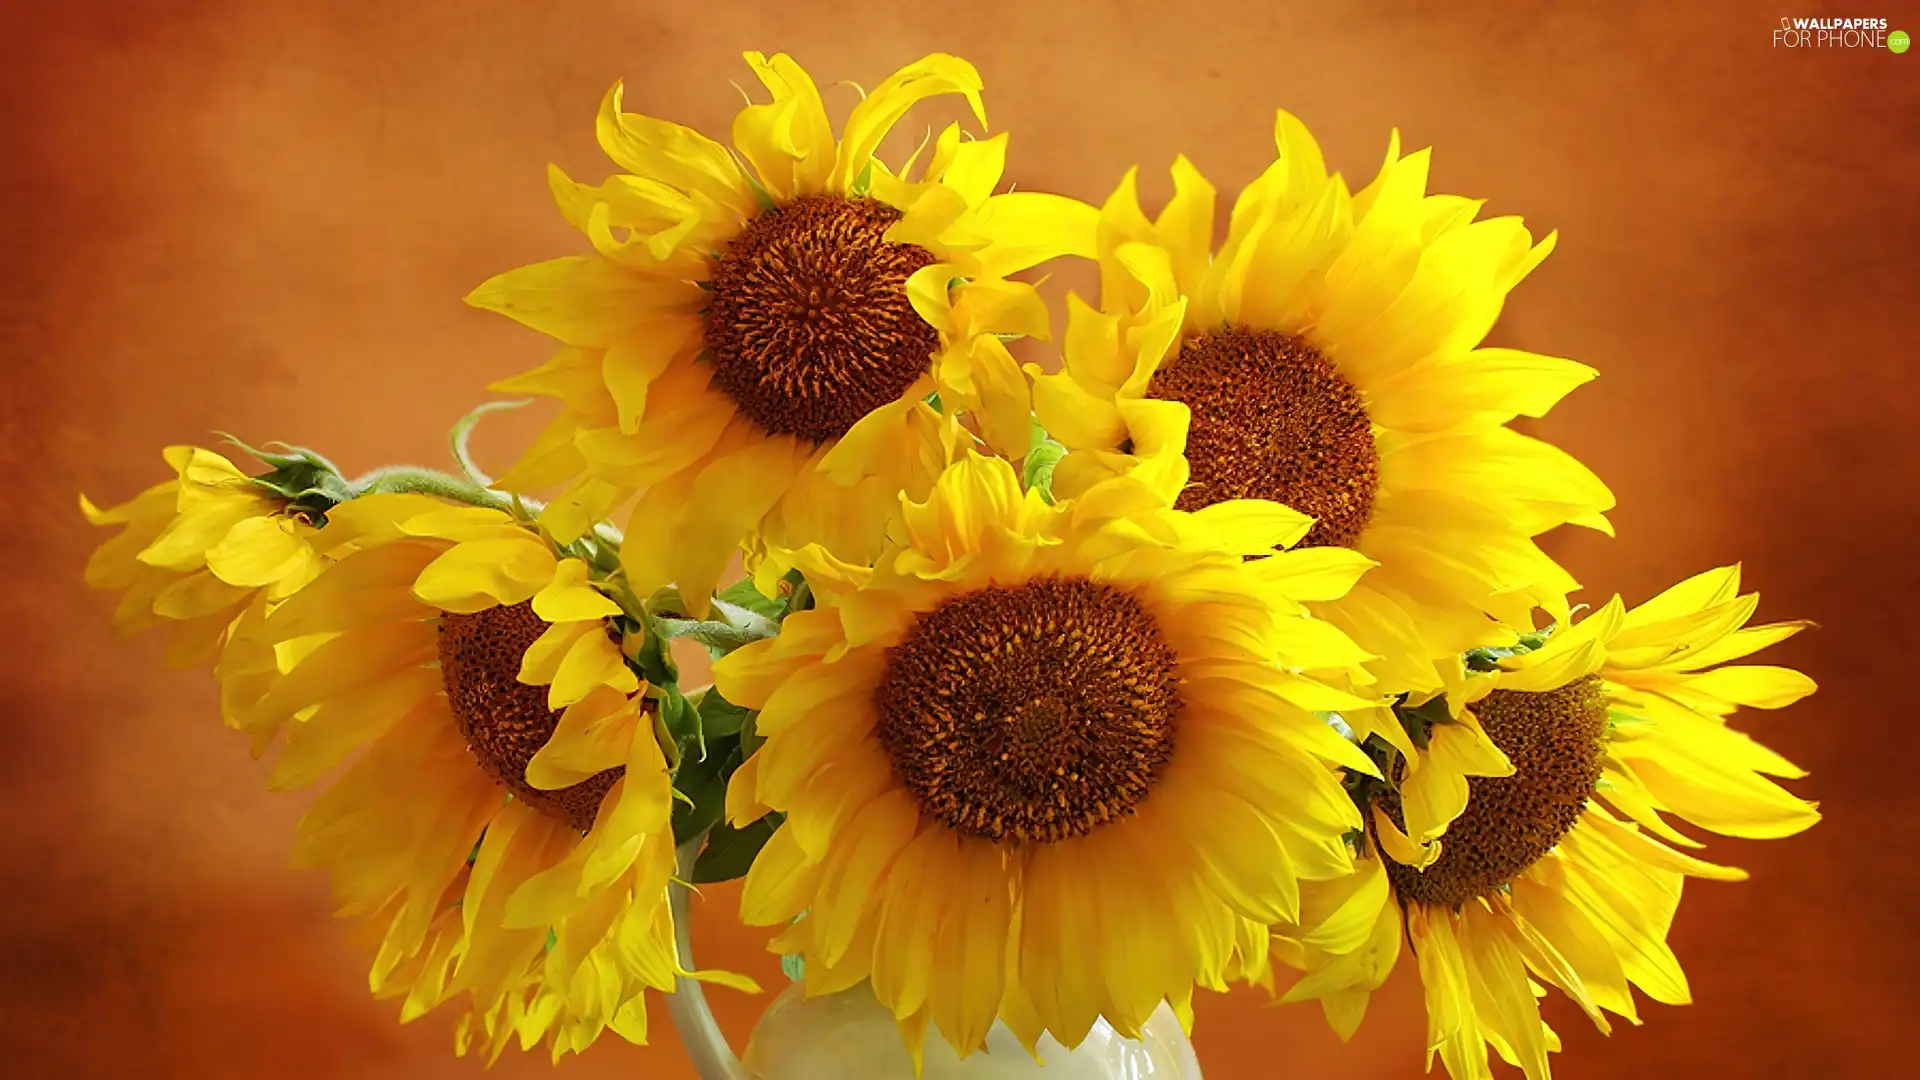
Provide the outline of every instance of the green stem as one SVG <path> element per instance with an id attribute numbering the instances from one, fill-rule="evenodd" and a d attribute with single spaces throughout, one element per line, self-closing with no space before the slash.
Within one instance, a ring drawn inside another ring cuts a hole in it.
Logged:
<path id="1" fill-rule="evenodd" d="M 412 466 L 391 466 L 377 469 L 351 483 L 354 496 L 385 493 L 420 493 L 470 505 L 485 507 L 511 513 L 513 504 L 507 497 L 475 483 L 435 470 Z"/>
<path id="2" fill-rule="evenodd" d="M 491 412 L 520 408 L 532 403 L 533 398 L 520 400 L 488 402 L 476 407 L 458 421 L 449 432 L 450 449 L 456 462 L 472 481 L 484 487 L 492 484 L 492 478 L 479 469 L 470 456 L 468 445 L 472 431 L 482 417 Z"/>
<path id="3" fill-rule="evenodd" d="M 680 975 L 676 980 L 675 992 L 667 996 L 669 1015 L 701 1080 L 748 1080 L 748 1073 L 725 1039 L 707 1003 L 701 983 L 691 978 Z M 675 932 L 677 958 L 681 969 L 690 972 L 696 970 L 690 939 L 689 888 L 681 882 L 691 880 L 694 864 L 705 838 L 703 833 L 677 849 L 676 878 L 669 885 L 669 896 Z"/>

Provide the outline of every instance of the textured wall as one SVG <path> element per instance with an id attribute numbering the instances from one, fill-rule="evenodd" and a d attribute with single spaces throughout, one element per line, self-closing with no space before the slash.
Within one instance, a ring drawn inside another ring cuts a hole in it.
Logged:
<path id="1" fill-rule="evenodd" d="M 1594 362 L 1605 373 L 1541 427 L 1615 486 L 1621 538 L 1569 537 L 1558 549 L 1591 586 L 1636 600 L 1685 573 L 1741 558 L 1770 618 L 1813 617 L 1825 625 L 1780 651 L 1824 683 L 1815 700 L 1750 725 L 1816 774 L 1801 789 L 1826 803 L 1826 823 L 1786 843 L 1720 845 L 1755 881 L 1695 888 L 1675 932 L 1700 1002 L 1604 1040 L 1559 1002 L 1563 1076 L 1878 1076 L 1889 1066 L 1915 964 L 1915 724 L 1907 704 L 1882 704 L 1912 670 L 1917 386 L 1910 364 L 1920 224 L 1920 55 L 1772 51 L 1773 10 L 1723 14 L 1655 3 L 1451 4 L 1413 16 L 1384 3 L 739 3 L 180 0 L 10 6 L 0 57 L 6 139 L 0 429 L 5 698 L 0 780 L 0 1071 L 23 1077 L 414 1078 L 478 1075 L 450 1057 L 444 1021 L 401 1027 L 363 992 L 364 955 L 328 917 L 323 881 L 281 869 L 300 797 L 266 795 L 241 743 L 220 729 L 207 676 L 162 671 L 152 644 L 116 645 L 105 626 L 108 603 L 78 585 L 89 533 L 72 506 L 76 489 L 116 500 L 159 478 L 158 447 L 217 429 L 319 445 L 354 470 L 393 460 L 441 461 L 441 434 L 495 378 L 542 359 L 544 340 L 460 304 L 465 290 L 500 269 L 580 247 L 546 201 L 544 162 L 598 176 L 590 122 L 602 91 L 624 76 L 630 105 L 724 132 L 743 48 L 792 51 L 822 78 L 868 82 L 930 50 L 956 51 L 984 71 L 992 121 L 1014 132 L 1011 179 L 1096 200 L 1136 161 L 1161 193 L 1164 162 L 1183 149 L 1227 187 L 1265 164 L 1274 105 L 1298 112 L 1349 175 L 1370 174 L 1395 123 L 1413 146 L 1436 144 L 1435 183 L 1564 233 L 1559 252 L 1523 288 L 1498 333 L 1509 342 Z M 1257 994 L 1203 1001 L 1198 1038 L 1211 1079 L 1419 1075 L 1417 995 L 1404 976 L 1381 998 L 1356 1047 L 1341 1048 L 1310 1009 L 1264 1010 Z M 713 889 L 700 931 L 708 957 L 778 980 L 755 935 L 727 927 L 735 892 Z M 689 1076 L 679 1051 L 606 1045 L 567 1067 L 568 1076 Z M 760 1003 L 722 993 L 723 1022 L 742 1040 Z M 479 445 L 497 463 L 526 430 L 505 422 Z M 545 1075 L 545 1060 L 506 1060 L 493 1076 Z"/>

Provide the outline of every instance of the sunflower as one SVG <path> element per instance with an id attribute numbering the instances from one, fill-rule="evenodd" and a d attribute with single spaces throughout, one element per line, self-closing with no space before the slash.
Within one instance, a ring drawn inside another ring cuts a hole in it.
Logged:
<path id="1" fill-rule="evenodd" d="M 91 555 L 84 575 L 92 588 L 123 592 L 112 620 L 125 633 L 167 626 L 167 662 L 189 668 L 215 661 L 233 625 L 248 610 L 258 611 L 295 593 L 320 571 L 321 561 L 310 544 L 315 532 L 311 518 L 295 509 L 288 498 L 260 484 L 218 453 L 197 447 L 172 446 L 163 455 L 176 478 L 150 488 L 123 504 L 102 510 L 82 494 L 80 507 L 91 524 L 122 528 Z"/>
<path id="2" fill-rule="evenodd" d="M 1443 687 L 1432 661 L 1479 646 L 1509 643 L 1537 604 L 1563 619 L 1573 581 L 1531 538 L 1566 522 L 1605 530 L 1613 496 L 1585 467 L 1561 451 L 1504 426 L 1518 415 L 1538 416 L 1595 372 L 1573 361 L 1480 345 L 1510 291 L 1551 251 L 1553 235 L 1536 245 L 1517 217 L 1474 221 L 1480 202 L 1426 193 L 1428 151 L 1401 156 L 1396 132 L 1378 177 L 1357 195 L 1326 171 L 1319 149 L 1300 121 L 1282 111 L 1275 127 L 1280 159 L 1236 199 L 1225 244 L 1212 252 L 1215 190 L 1184 157 L 1172 167 L 1175 195 L 1152 222 L 1140 208 L 1131 171 L 1101 210 L 1096 247 L 1101 279 L 1101 308 L 1070 297 L 1063 372 L 1048 375 L 1029 365 L 1038 420 L 1069 451 L 1054 475 L 1055 490 L 1067 496 L 1156 455 L 1183 455 L 1191 474 L 1179 507 L 1192 510 L 1229 498 L 1279 501 L 1315 518 L 1306 546 L 1350 546 L 1380 564 L 1344 597 L 1314 609 L 1379 657 L 1369 668 L 1388 687 L 1429 696 Z"/>
<path id="3" fill-rule="evenodd" d="M 1608 1012 L 1639 1023 L 1630 985 L 1666 1005 L 1689 1001 L 1687 981 L 1666 939 L 1687 876 L 1742 881 L 1745 872 L 1707 863 L 1674 849 L 1701 846 L 1667 820 L 1667 814 L 1724 836 L 1771 838 L 1795 834 L 1819 820 L 1818 810 L 1767 779 L 1805 773 L 1725 722 L 1736 707 L 1781 708 L 1813 691 L 1813 681 L 1793 669 L 1755 665 L 1720 666 L 1792 636 L 1801 622 L 1746 627 L 1758 596 L 1740 595 L 1738 566 L 1690 578 L 1629 612 L 1617 598 L 1538 648 L 1512 656 L 1466 680 L 1466 713 L 1499 750 L 1505 767 L 1489 774 L 1433 750 L 1452 721 L 1442 717 L 1421 738 L 1427 746 L 1411 776 L 1435 776 L 1424 793 L 1411 789 L 1401 766 L 1383 770 L 1403 781 L 1398 791 L 1374 782 L 1357 785 L 1370 808 L 1365 854 L 1354 877 L 1302 897 L 1306 917 L 1323 919 L 1316 931 L 1288 935 L 1278 952 L 1308 973 L 1284 995 L 1290 1000 L 1319 999 L 1340 1035 L 1349 1037 L 1397 959 L 1403 931 L 1416 957 L 1427 997 L 1429 1059 L 1436 1050 L 1455 1080 L 1490 1077 L 1487 1047 L 1540 1080 L 1559 1041 L 1540 1019 L 1533 980 L 1557 986 L 1606 1033 Z M 1407 835 L 1406 822 L 1421 799 L 1446 804 L 1428 814 L 1453 819 L 1440 840 L 1422 845 Z"/>
<path id="4" fill-rule="evenodd" d="M 785 549 L 819 541 L 849 560 L 872 557 L 900 492 L 924 493 L 940 463 L 926 447 L 937 415 L 928 398 L 972 414 L 986 439 L 1011 457 L 1024 456 L 1030 436 L 1028 388 L 1001 337 L 1047 334 L 1046 310 L 1033 289 L 1004 276 L 1092 242 L 1092 208 L 1040 193 L 991 194 L 1004 168 L 1005 135 L 970 141 L 956 123 L 940 133 L 918 179 L 892 172 L 874 156 L 882 140 L 913 104 L 933 96 L 959 94 L 984 126 L 980 76 L 966 61 L 936 53 L 889 76 L 853 108 L 837 141 L 813 79 L 788 56 L 747 53 L 745 59 L 773 99 L 737 114 L 731 149 L 681 125 L 623 111 L 619 84 L 605 97 L 597 123 L 600 146 L 623 171 L 595 187 L 549 171 L 561 213 L 590 239 L 596 251 L 512 270 L 481 285 L 468 300 L 557 338 L 568 347 L 543 367 L 494 385 L 497 390 L 556 398 L 563 410 L 500 483 L 511 491 L 562 489 L 542 517 L 558 541 L 569 542 L 638 494 L 621 559 L 639 595 L 675 581 L 696 616 L 739 544 L 768 579 L 785 568 L 768 564 L 764 541 Z"/>
<path id="5" fill-rule="evenodd" d="M 715 686 L 728 700 L 759 710 L 755 730 L 766 740 L 730 780 L 727 811 L 735 825 L 775 810 L 785 815 L 746 876 L 740 915 L 750 925 L 788 924 L 774 948 L 803 957 L 808 994 L 830 993 L 869 978 L 917 1054 L 930 1017 L 962 1053 L 977 1049 L 998 1015 L 1031 1047 L 1044 1030 L 1071 1048 L 1100 1016 L 1130 1036 L 1163 999 L 1187 1014 L 1194 984 L 1216 989 L 1266 962 L 1267 926 L 1297 911 L 1300 881 L 1340 879 L 1352 866 L 1343 835 L 1361 823 L 1336 766 L 1370 772 L 1372 764 L 1311 711 L 1365 703 L 1318 682 L 1318 673 L 1344 673 L 1366 658 L 1338 629 L 1306 616 L 1299 601 L 1338 596 L 1366 565 L 1344 550 L 1309 550 L 1244 561 L 1305 531 L 1307 519 L 1273 503 L 1230 501 L 1179 514 L 1136 477 L 1118 477 L 1058 507 L 1021 487 L 1009 462 L 968 452 L 942 474 L 926 501 L 903 505 L 895 544 L 873 569 L 846 564 L 817 546 L 797 554 L 819 606 L 789 614 L 778 637 L 746 646 L 715 664 Z"/>
<path id="6" fill-rule="evenodd" d="M 275 676 L 240 719 L 248 730 L 286 733 L 270 784 L 280 790 L 311 784 L 358 754 L 299 822 L 294 861 L 330 871 L 339 913 L 384 928 L 370 979 L 375 993 L 406 996 L 401 1016 L 408 1020 L 462 993 L 486 1044 L 497 1053 L 508 1030 L 552 1039 L 555 1055 L 584 1048 L 606 1026 L 635 1041 L 645 1038 L 644 990 L 671 990 L 676 969 L 665 886 L 673 869 L 670 779 L 643 686 L 626 662 L 611 627 L 622 609 L 596 585 L 594 568 L 506 513 L 409 494 L 375 494 L 336 507 L 323 536 L 332 562 L 312 583 L 266 616 L 260 637 L 279 659 Z"/>

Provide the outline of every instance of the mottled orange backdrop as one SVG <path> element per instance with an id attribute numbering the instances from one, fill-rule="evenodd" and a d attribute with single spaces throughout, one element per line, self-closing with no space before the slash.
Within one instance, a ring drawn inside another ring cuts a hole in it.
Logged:
<path id="1" fill-rule="evenodd" d="M 1914 669 L 1917 378 L 1912 366 L 1920 186 L 1920 54 L 1773 51 L 1777 10 L 1638 2 L 1544 5 L 1230 2 L 567 2 L 228 0 L 10 4 L 4 48 L 5 216 L 0 429 L 5 687 L 0 932 L 0 1072 L 16 1077 L 387 1078 L 479 1076 L 479 1064 L 454 1060 L 443 1018 L 403 1027 L 364 991 L 366 955 L 330 917 L 323 879 L 282 869 L 302 796 L 267 794 L 240 740 L 221 729 L 207 675 L 162 671 L 153 643 L 117 644 L 106 627 L 110 603 L 78 582 L 92 534 L 74 510 L 77 490 L 117 500 L 160 478 L 159 447 L 219 430 L 320 446 L 352 471 L 395 460 L 442 463 L 443 434 L 495 378 L 542 360 L 547 343 L 459 300 L 497 270 L 582 247 L 548 203 L 544 163 L 598 177 L 591 116 L 612 80 L 627 79 L 629 106 L 725 132 L 744 48 L 792 51 L 822 78 L 871 82 L 926 51 L 956 51 L 980 66 L 994 126 L 1014 131 L 1010 180 L 1097 200 L 1135 162 L 1157 198 L 1171 155 L 1184 150 L 1227 188 L 1268 161 L 1273 107 L 1302 115 L 1349 176 L 1371 173 L 1395 124 L 1411 146 L 1437 145 L 1434 182 L 1563 233 L 1558 253 L 1524 286 L 1497 333 L 1507 343 L 1582 359 L 1604 370 L 1539 429 L 1592 464 L 1620 496 L 1619 540 L 1569 535 L 1555 548 L 1593 589 L 1639 599 L 1679 575 L 1742 558 L 1766 618 L 1811 617 L 1825 625 L 1779 651 L 1824 684 L 1812 702 L 1747 723 L 1815 774 L 1802 787 L 1829 815 L 1810 835 L 1769 845 L 1724 842 L 1717 853 L 1754 871 L 1750 885 L 1693 885 L 1675 931 L 1699 1004 L 1645 1009 L 1650 1024 L 1602 1039 L 1564 1002 L 1548 1008 L 1567 1041 L 1563 1077 L 1866 1076 L 1896 1072 L 1915 963 L 1915 714 L 1902 695 Z M 1349 1048 L 1308 1008 L 1267 1009 L 1257 992 L 1202 1001 L 1197 1038 L 1210 1080 L 1418 1076 L 1422 1021 L 1407 964 Z M 696 911 L 704 959 L 781 981 L 757 934 L 730 925 L 737 892 L 719 887 Z M 569 1077 L 691 1076 L 658 1008 L 659 1048 L 606 1043 L 563 1067 Z M 742 1043 L 762 1001 L 720 992 L 722 1023 Z M 518 418 L 489 429 L 478 449 L 499 465 L 529 429 Z M 508 1056 L 493 1076 L 546 1076 L 545 1057 Z"/>

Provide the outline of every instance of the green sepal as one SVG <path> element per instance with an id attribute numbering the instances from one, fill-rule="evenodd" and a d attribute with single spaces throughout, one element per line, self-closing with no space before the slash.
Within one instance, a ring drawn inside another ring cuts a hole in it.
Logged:
<path id="1" fill-rule="evenodd" d="M 678 667 L 672 657 L 668 642 L 670 636 L 661 625 L 662 620 L 642 610 L 640 620 L 621 619 L 619 629 L 623 630 L 623 649 L 630 663 L 649 684 L 656 685 L 677 684 L 679 676 Z"/>
<path id="2" fill-rule="evenodd" d="M 786 977 L 792 982 L 799 983 L 804 981 L 805 975 L 805 965 L 803 957 L 798 954 L 783 954 L 780 958 L 781 968 Z M 789 921 L 788 926 L 792 927 L 808 917 L 809 911 L 804 909 Z"/>
<path id="3" fill-rule="evenodd" d="M 786 614 L 786 597 L 769 598 L 761 594 L 751 578 L 743 578 L 715 594 L 715 600 L 750 611 L 770 620 L 779 620 Z"/>
<path id="4" fill-rule="evenodd" d="M 778 204 L 764 186 L 753 174 L 751 170 L 743 170 L 743 175 L 752 194 L 762 211 L 770 211 L 778 209 Z"/>
<path id="5" fill-rule="evenodd" d="M 702 759 L 707 755 L 707 742 L 699 711 L 674 684 L 651 687 L 648 695 L 656 699 L 659 719 L 683 755 L 689 745 L 697 748 Z"/>
<path id="6" fill-rule="evenodd" d="M 352 488 L 334 464 L 313 450 L 272 441 L 265 446 L 273 449 L 252 447 L 230 434 L 220 432 L 226 441 L 271 467 L 272 471 L 252 478 L 252 483 L 284 498 L 291 508 L 307 513 L 323 522 L 326 512 L 336 505 L 353 498 Z"/>
<path id="7" fill-rule="evenodd" d="M 849 186 L 849 193 L 854 196 L 865 196 L 870 192 L 874 163 L 870 157 L 859 173 L 854 177 Z"/>
<path id="8" fill-rule="evenodd" d="M 771 813 L 737 830 L 724 822 L 715 825 L 708 835 L 706 845 L 695 862 L 691 880 L 693 884 L 707 884 L 732 880 L 745 876 L 755 857 L 785 819 L 779 813 Z"/>
<path id="9" fill-rule="evenodd" d="M 1045 502 L 1050 505 L 1055 502 L 1051 489 L 1052 480 L 1058 464 L 1067 454 L 1067 449 L 1061 444 L 1050 439 L 1044 439 L 1033 446 L 1026 457 L 1023 472 L 1023 483 L 1028 490 L 1038 491 Z"/>
<path id="10" fill-rule="evenodd" d="M 669 770 L 678 770 L 682 760 L 678 739 L 668 726 L 659 708 L 646 710 L 652 721 L 655 737 L 662 750 Z"/>
<path id="11" fill-rule="evenodd" d="M 1652 727 L 1652 720 L 1616 709 L 1608 709 L 1607 714 L 1607 725 L 1609 732 L 1624 727 Z"/>
<path id="12" fill-rule="evenodd" d="M 702 697 L 698 706 L 702 728 L 709 739 L 725 736 L 738 736 L 743 729 L 752 711 L 728 701 L 715 689 L 709 688 Z"/>
<path id="13" fill-rule="evenodd" d="M 931 407 L 935 412 L 944 413 L 944 408 L 940 393 L 936 392 L 931 393 L 924 399 L 924 403 Z"/>
<path id="14" fill-rule="evenodd" d="M 1463 659 L 1469 670 L 1482 673 L 1499 670 L 1499 661 L 1541 649 L 1556 629 L 1554 625 L 1550 624 L 1543 628 L 1518 635 L 1518 640 L 1511 646 L 1476 648 L 1465 653 Z"/>
<path id="15" fill-rule="evenodd" d="M 716 825 L 723 816 L 727 781 L 742 759 L 737 736 L 711 739 L 704 759 L 687 753 L 673 779 L 676 795 L 682 799 L 674 806 L 672 822 L 676 846 L 686 843 Z"/>

